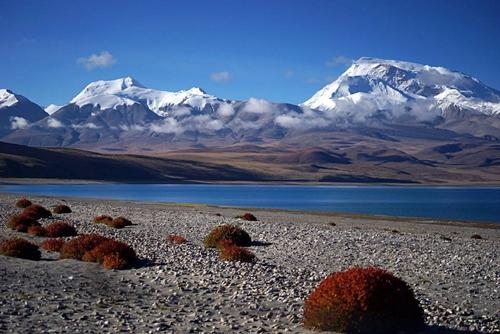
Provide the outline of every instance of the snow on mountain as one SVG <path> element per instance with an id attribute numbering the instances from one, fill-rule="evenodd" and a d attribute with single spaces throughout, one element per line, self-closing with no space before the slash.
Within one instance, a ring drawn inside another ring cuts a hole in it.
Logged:
<path id="1" fill-rule="evenodd" d="M 3 108 L 9 107 L 19 102 L 19 101 L 14 94 L 10 91 L 6 89 L 0 89 L 0 109 Z"/>
<path id="2" fill-rule="evenodd" d="M 3 136 L 17 130 L 26 128 L 30 123 L 38 121 L 47 116 L 47 113 L 40 107 L 23 96 L 16 94 L 9 90 L 5 89 L 0 89 L 0 135 Z"/>
<path id="3" fill-rule="evenodd" d="M 44 108 L 45 112 L 51 115 L 61 108 L 63 106 L 52 104 L 50 104 Z"/>
<path id="4" fill-rule="evenodd" d="M 336 80 L 319 91 L 301 105 L 303 106 L 324 111 L 331 111 L 342 114 L 351 110 L 361 109 L 361 112 L 376 112 L 380 110 L 387 110 L 398 113 L 411 111 L 426 112 L 431 114 L 444 112 L 451 107 L 481 113 L 487 115 L 500 115 L 500 92 L 485 85 L 477 79 L 467 75 L 441 67 L 436 67 L 407 62 L 372 58 L 360 58 Z"/>
<path id="5" fill-rule="evenodd" d="M 99 105 L 100 109 L 114 109 L 118 106 L 125 105 L 143 104 L 158 115 L 163 117 L 168 115 L 168 112 L 173 108 L 180 106 L 187 106 L 201 110 L 206 106 L 220 104 L 229 102 L 208 94 L 200 88 L 195 87 L 188 90 L 183 90 L 175 92 L 162 91 L 153 89 L 146 88 L 136 80 L 130 77 L 113 80 L 92 82 L 88 85 L 74 98 L 70 101 L 80 106 L 89 105 L 95 106 Z"/>

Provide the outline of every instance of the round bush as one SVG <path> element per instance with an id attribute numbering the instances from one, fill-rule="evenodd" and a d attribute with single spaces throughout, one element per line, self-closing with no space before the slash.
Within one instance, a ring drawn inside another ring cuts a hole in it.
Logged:
<path id="1" fill-rule="evenodd" d="M 108 239 L 102 236 L 95 234 L 88 234 L 86 235 L 81 235 L 78 237 L 70 240 L 65 243 L 61 249 L 60 254 L 60 259 L 69 258 L 81 260 L 86 252 L 90 251 L 100 243 Z"/>
<path id="2" fill-rule="evenodd" d="M 123 228 L 127 226 L 131 226 L 132 224 L 133 223 L 129 220 L 123 217 L 118 217 L 110 221 L 108 220 L 104 221 L 107 226 L 119 229 Z"/>
<path id="3" fill-rule="evenodd" d="M 241 219 L 248 221 L 257 221 L 257 219 L 253 214 L 249 213 L 245 213 L 245 214 L 237 216 L 236 217 L 236 218 Z"/>
<path id="4" fill-rule="evenodd" d="M 129 268 L 133 266 L 137 260 L 137 257 L 135 252 L 130 246 L 125 243 L 110 239 L 108 239 L 103 241 L 97 245 L 91 250 L 85 253 L 82 258 L 84 261 L 93 262 L 103 263 L 106 256 L 112 255 L 117 256 L 122 260 L 128 264 L 126 267 Z"/>
<path id="5" fill-rule="evenodd" d="M 42 206 L 36 204 L 32 204 L 23 210 L 23 214 L 25 214 L 37 220 L 41 218 L 47 218 L 53 215 L 52 214 L 49 210 L 46 209 Z"/>
<path id="6" fill-rule="evenodd" d="M 32 225 L 34 226 L 29 226 L 27 230 L 27 233 L 33 236 L 45 236 L 46 233 L 45 228 L 44 228 L 41 226 Z"/>
<path id="7" fill-rule="evenodd" d="M 217 247 L 219 250 L 230 247 L 236 247 L 235 243 L 231 240 L 229 239 L 222 239 L 217 243 Z"/>
<path id="8" fill-rule="evenodd" d="M 59 214 L 71 213 L 72 211 L 69 206 L 62 204 L 58 205 L 53 209 L 53 211 L 54 213 Z"/>
<path id="9" fill-rule="evenodd" d="M 46 232 L 46 236 L 54 238 L 57 237 L 63 237 L 76 236 L 77 232 L 75 228 L 71 225 L 65 222 L 61 221 L 57 221 L 46 226 L 45 228 Z"/>
<path id="10" fill-rule="evenodd" d="M 131 268 L 131 264 L 129 263 L 123 258 L 119 255 L 114 253 L 112 254 L 107 255 L 104 257 L 103 264 L 104 268 L 108 269 L 123 270 Z"/>
<path id="11" fill-rule="evenodd" d="M 423 314 L 412 291 L 406 283 L 385 270 L 369 267 L 371 268 L 353 268 L 343 272 L 333 273 L 320 283 L 307 299 L 304 306 L 304 325 L 309 328 L 320 330 L 353 333 L 414 333 L 424 325 Z"/>
<path id="12" fill-rule="evenodd" d="M 48 251 L 56 252 L 60 252 L 62 248 L 65 243 L 64 239 L 60 238 L 50 238 L 52 239 L 47 239 L 43 241 L 40 245 L 40 247 Z"/>
<path id="13" fill-rule="evenodd" d="M 251 237 L 244 230 L 237 226 L 233 225 L 219 225 L 212 230 L 204 239 L 204 244 L 206 248 L 216 248 L 219 241 L 225 239 L 232 240 L 236 246 L 241 246 L 245 247 L 251 245 Z"/>
<path id="14" fill-rule="evenodd" d="M 25 198 L 20 198 L 16 203 L 16 207 L 20 208 L 24 208 L 23 209 L 33 204 L 32 203 L 30 200 L 29 200 Z"/>
<path id="15" fill-rule="evenodd" d="M 38 222 L 33 218 L 28 215 L 24 214 L 19 214 L 10 217 L 6 224 L 7 227 L 16 231 L 19 225 L 23 225 L 24 226 L 23 230 L 27 231 L 28 227 L 33 226 L 41 226 L 39 222 Z"/>
<path id="16" fill-rule="evenodd" d="M 250 251 L 242 247 L 238 247 L 232 246 L 234 247 L 225 247 L 220 249 L 220 258 L 225 261 L 232 261 L 247 262 L 252 263 L 250 262 L 255 262 L 256 258 L 254 254 Z"/>
<path id="17" fill-rule="evenodd" d="M 15 238 L 11 239 L 5 240 L 0 243 L 0 254 L 7 256 L 20 258 L 32 260 L 39 260 L 41 256 L 38 246 L 26 240 L 19 238 Z"/>
<path id="18" fill-rule="evenodd" d="M 100 215 L 94 218 L 94 223 L 101 224 L 106 224 L 106 225 L 110 224 L 113 220 L 113 218 L 111 216 L 107 215 Z"/>
<path id="19" fill-rule="evenodd" d="M 183 237 L 179 235 L 169 235 L 168 237 L 167 235 L 167 240 L 173 243 L 179 244 L 183 244 L 187 242 L 187 240 Z"/>
<path id="20" fill-rule="evenodd" d="M 470 237 L 473 239 L 475 239 L 477 240 L 484 239 L 480 236 L 482 235 L 474 234 Z"/>

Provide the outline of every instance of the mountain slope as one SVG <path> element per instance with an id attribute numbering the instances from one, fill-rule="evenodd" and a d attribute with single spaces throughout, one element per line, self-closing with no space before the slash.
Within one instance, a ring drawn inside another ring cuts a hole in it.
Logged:
<path id="1" fill-rule="evenodd" d="M 0 89 L 0 137 L 4 136 L 16 130 L 26 128 L 31 123 L 42 119 L 48 115 L 43 109 L 23 96 L 16 94 L 9 90 L 5 89 Z"/>
<path id="2" fill-rule="evenodd" d="M 259 172 L 253 172 L 231 166 L 185 160 L 128 155 L 106 155 L 71 149 L 43 149 L 17 145 L 0 142 L 0 178 L 48 178 L 94 180 L 137 182 L 180 182 L 213 181 L 265 180 L 269 177 Z"/>

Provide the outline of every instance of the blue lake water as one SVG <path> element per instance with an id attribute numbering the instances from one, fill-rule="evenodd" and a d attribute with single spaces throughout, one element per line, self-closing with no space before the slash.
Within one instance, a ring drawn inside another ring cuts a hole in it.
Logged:
<path id="1" fill-rule="evenodd" d="M 387 215 L 493 222 L 500 223 L 500 187 L 439 187 L 357 186 L 306 186 L 284 185 L 198 185 L 176 184 L 101 184 L 71 185 L 0 185 L 0 192 L 13 192 L 28 195 L 32 194 L 58 196 L 135 200 L 139 201 L 160 202 L 194 203 L 230 206 L 290 209 L 295 210 L 322 211 Z"/>

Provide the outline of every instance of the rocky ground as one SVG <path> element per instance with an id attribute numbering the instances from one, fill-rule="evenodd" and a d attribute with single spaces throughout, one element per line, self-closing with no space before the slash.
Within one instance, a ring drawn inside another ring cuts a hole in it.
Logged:
<path id="1" fill-rule="evenodd" d="M 500 333 L 500 230 L 493 225 L 475 225 L 463 226 L 423 221 L 386 220 L 266 210 L 253 210 L 259 222 L 247 222 L 232 218 L 244 210 L 204 206 L 179 206 L 115 201 L 38 197 L 31 200 L 48 207 L 64 202 L 72 208 L 73 213 L 53 217 L 71 222 L 82 233 L 97 233 L 125 241 L 131 245 L 145 262 L 141 268 L 124 271 L 106 271 L 96 264 L 67 260 L 58 260 L 58 254 L 43 251 L 42 260 L 37 262 L 0 256 L 0 332 L 18 333 L 39 332 L 93 333 L 120 332 L 224 333 L 231 332 L 258 333 L 309 333 L 301 325 L 303 300 L 328 273 L 357 265 L 363 266 L 372 265 L 387 269 L 410 284 L 424 309 L 428 326 L 425 333 Z M 216 252 L 203 249 L 202 240 L 210 229 L 221 223 L 240 223 L 256 242 L 251 248 L 259 260 L 254 264 L 220 262 Z M 91 223 L 97 214 L 121 215 L 130 218 L 136 225 L 119 230 Z M 2 222 L 18 210 L 13 206 L 18 196 L 0 194 L 0 218 Z M 43 240 L 0 227 L 0 238 L 18 235 L 37 242 Z M 190 241 L 182 245 L 171 244 L 164 238 L 170 234 L 180 234 Z M 472 234 L 482 235 L 482 240 L 470 239 Z"/>

